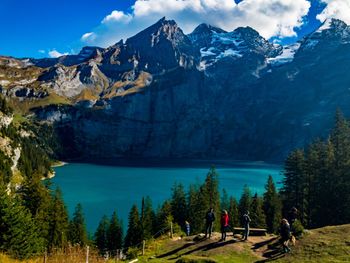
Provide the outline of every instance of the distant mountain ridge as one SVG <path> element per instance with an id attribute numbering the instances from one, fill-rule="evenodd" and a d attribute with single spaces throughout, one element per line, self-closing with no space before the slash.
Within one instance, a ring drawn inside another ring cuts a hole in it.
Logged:
<path id="1" fill-rule="evenodd" d="M 84 47 L 79 54 L 52 59 L 17 59 L 9 57 L 0 57 L 0 91 L 12 101 L 13 105 L 25 112 L 30 110 L 36 113 L 37 118 L 54 123 L 66 149 L 65 156 L 87 158 L 149 157 L 180 158 L 226 158 L 281 161 L 291 148 L 303 145 L 316 137 L 325 135 L 330 127 L 335 109 L 339 106 L 346 114 L 350 114 L 349 99 L 350 71 L 350 27 L 343 22 L 335 19 L 325 21 L 319 29 L 289 47 L 271 43 L 250 27 L 238 28 L 230 32 L 202 23 L 191 34 L 185 35 L 175 21 L 163 19 L 125 41 L 121 41 L 107 48 Z"/>

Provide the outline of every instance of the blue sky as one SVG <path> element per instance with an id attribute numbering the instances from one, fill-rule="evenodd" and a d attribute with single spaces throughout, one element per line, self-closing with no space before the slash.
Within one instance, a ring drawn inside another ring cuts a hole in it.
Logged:
<path id="1" fill-rule="evenodd" d="M 342 17 L 342 13 L 350 14 L 350 0 L 244 0 L 236 3 L 232 0 L 139 0 L 110 0 L 0 0 L 0 33 L 1 39 L 0 54 L 18 57 L 44 57 L 55 56 L 65 53 L 77 53 L 82 46 L 91 45 L 107 46 L 116 42 L 120 39 L 128 37 L 155 22 L 163 16 L 176 20 L 185 33 L 189 33 L 197 25 L 202 22 L 210 23 L 228 30 L 232 30 L 236 27 L 249 25 L 258 30 L 265 38 L 277 39 L 283 43 L 292 42 L 319 26 L 320 20 L 331 16 L 338 16 Z"/>

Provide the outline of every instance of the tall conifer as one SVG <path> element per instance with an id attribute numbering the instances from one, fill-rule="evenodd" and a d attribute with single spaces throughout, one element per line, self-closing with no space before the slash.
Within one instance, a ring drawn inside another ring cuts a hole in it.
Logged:
<path id="1" fill-rule="evenodd" d="M 267 230 L 270 233 L 274 233 L 278 232 L 280 225 L 280 221 L 282 216 L 281 213 L 282 206 L 281 201 L 276 189 L 272 176 L 270 175 L 265 186 L 265 192 L 263 196 L 263 207 L 266 218 L 266 222 Z"/>
<path id="2" fill-rule="evenodd" d="M 76 205 L 75 212 L 74 211 L 73 217 L 69 224 L 69 239 L 72 244 L 78 244 L 82 246 L 86 245 L 88 241 L 86 227 L 85 222 L 82 205 L 80 203 Z"/>
<path id="3" fill-rule="evenodd" d="M 117 250 L 122 248 L 123 240 L 123 231 L 122 222 L 119 220 L 116 212 L 113 212 L 110 222 L 109 228 L 107 232 L 108 245 L 108 249 L 110 252 L 113 257 L 117 254 Z"/>
<path id="4" fill-rule="evenodd" d="M 49 211 L 49 232 L 48 236 L 49 244 L 49 248 L 61 248 L 67 245 L 68 239 L 68 225 L 69 227 L 68 213 L 65 205 L 63 201 L 62 194 L 59 188 L 57 188 L 52 198 L 52 199 Z"/>
<path id="5" fill-rule="evenodd" d="M 140 217 L 137 206 L 133 205 L 130 211 L 128 219 L 128 227 L 125 239 L 125 247 L 132 247 L 140 244 L 142 240 L 142 231 Z"/>

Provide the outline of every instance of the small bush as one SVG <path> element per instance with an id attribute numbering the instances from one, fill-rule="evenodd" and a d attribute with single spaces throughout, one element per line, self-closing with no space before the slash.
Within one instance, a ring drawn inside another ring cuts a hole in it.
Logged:
<path id="1" fill-rule="evenodd" d="M 134 259 L 138 257 L 138 255 L 139 249 L 137 248 L 128 248 L 127 253 L 126 252 L 127 259 Z"/>
<path id="2" fill-rule="evenodd" d="M 299 220 L 295 220 L 293 224 L 291 226 L 292 233 L 296 238 L 300 238 L 303 234 L 304 232 L 304 228 L 300 221 Z"/>

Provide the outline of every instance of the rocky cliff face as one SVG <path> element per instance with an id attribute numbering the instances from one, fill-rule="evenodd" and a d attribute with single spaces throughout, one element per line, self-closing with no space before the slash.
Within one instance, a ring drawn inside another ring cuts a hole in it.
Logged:
<path id="1" fill-rule="evenodd" d="M 292 148 L 303 145 L 315 137 L 327 134 L 336 108 L 340 107 L 346 114 L 350 114 L 349 100 L 350 66 L 350 27 L 338 20 L 327 20 L 319 29 L 293 45 L 283 47 L 271 43 L 263 38 L 252 28 L 239 28 L 229 32 L 204 24 L 200 25 L 190 35 L 185 35 L 175 22 L 162 19 L 155 24 L 129 39 L 107 48 L 86 47 L 77 55 L 45 60 L 0 58 L 0 78 L 1 92 L 10 97 L 20 106 L 29 103 L 39 119 L 53 123 L 61 137 L 65 157 L 95 158 L 110 158 L 125 157 L 228 158 L 263 160 L 282 160 Z"/>

